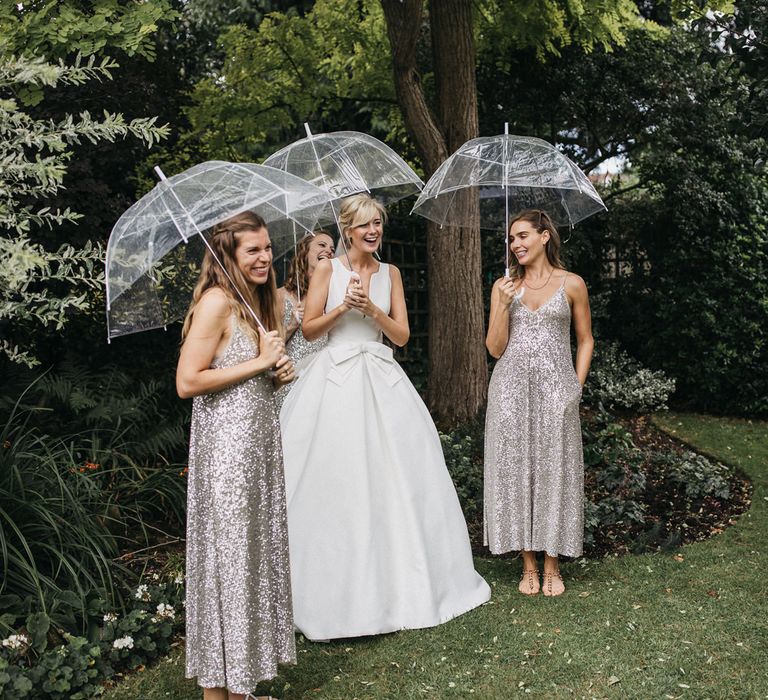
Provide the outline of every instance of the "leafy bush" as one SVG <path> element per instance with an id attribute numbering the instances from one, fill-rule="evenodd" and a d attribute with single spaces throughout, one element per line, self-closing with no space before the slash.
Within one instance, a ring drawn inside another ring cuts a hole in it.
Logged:
<path id="1" fill-rule="evenodd" d="M 667 408 L 667 402 L 675 389 L 675 380 L 670 378 L 662 371 L 653 371 L 644 367 L 621 349 L 617 343 L 608 341 L 598 343 L 592 367 L 585 387 L 584 396 L 585 403 L 592 406 L 602 404 L 605 408 L 630 410 L 639 413 L 649 413 Z"/>
<path id="2" fill-rule="evenodd" d="M 129 600 L 130 610 L 121 617 L 118 613 L 109 612 L 100 617 L 94 639 L 66 634 L 60 635 L 45 614 L 29 616 L 24 628 L 3 640 L 0 649 L 0 697 L 43 700 L 83 700 L 103 693 L 103 682 L 121 670 L 134 669 L 168 652 L 172 638 L 180 631 L 183 621 L 183 577 L 177 572 L 167 581 L 160 581 L 159 576 L 138 587 Z M 108 609 L 108 601 L 102 599 L 95 602 L 94 609 Z M 49 648 L 46 641 L 52 635 L 61 641 Z"/>
<path id="3" fill-rule="evenodd" d="M 669 499 L 678 503 L 678 507 L 687 507 L 694 511 L 706 497 L 728 500 L 731 495 L 730 479 L 733 475 L 733 469 L 719 462 L 714 462 L 703 455 L 688 451 L 681 453 L 674 452 L 658 453 L 651 458 L 651 466 L 660 473 L 661 477 L 669 487 Z"/>
<path id="4" fill-rule="evenodd" d="M 644 522 L 646 508 L 643 502 L 646 480 L 642 470 L 643 452 L 635 447 L 630 434 L 607 413 L 601 411 L 583 423 L 585 474 L 585 529 L 584 538 L 585 548 L 603 550 L 622 540 L 628 531 Z"/>
<path id="5" fill-rule="evenodd" d="M 452 478 L 466 519 L 470 522 L 482 517 L 483 511 L 483 482 L 482 435 L 477 424 L 473 424 L 469 426 L 462 426 L 448 433 L 440 433 L 440 437 L 447 468 Z"/>

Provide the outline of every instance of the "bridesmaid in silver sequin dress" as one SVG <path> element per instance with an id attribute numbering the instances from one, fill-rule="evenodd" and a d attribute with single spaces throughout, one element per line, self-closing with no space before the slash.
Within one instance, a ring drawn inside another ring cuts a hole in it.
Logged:
<path id="1" fill-rule="evenodd" d="M 280 663 L 295 663 L 294 633 L 291 597 L 283 461 L 278 417 L 273 396 L 273 382 L 280 385 L 293 380 L 293 364 L 286 356 L 280 331 L 281 311 L 272 269 L 271 243 L 263 220 L 250 211 L 215 226 L 210 242 L 233 280 L 270 332 L 260 333 L 212 255 L 207 252 L 183 330 L 184 339 L 177 370 L 177 391 L 182 398 L 194 397 L 190 442 L 187 521 L 186 662 L 187 677 L 197 676 L 206 700 L 234 700 L 254 691 L 260 681 L 274 677 Z"/>
<path id="2" fill-rule="evenodd" d="M 524 594 L 537 594 L 541 588 L 535 552 L 544 551 L 544 595 L 559 595 L 565 590 L 558 563 L 558 555 L 574 557 L 582 554 L 583 532 L 583 458 L 579 412 L 580 395 L 590 366 L 594 344 L 586 285 L 578 275 L 564 271 L 559 257 L 560 241 L 557 230 L 545 212 L 529 209 L 516 217 L 510 225 L 511 275 L 494 283 L 486 345 L 492 356 L 499 358 L 490 381 L 485 434 L 485 541 L 493 554 L 522 550 L 523 570 L 519 588 Z M 577 340 L 576 370 L 571 356 L 570 341 L 571 320 Z"/>
<path id="3" fill-rule="evenodd" d="M 320 230 L 304 238 L 298 243 L 295 254 L 290 264 L 284 287 L 278 290 L 283 299 L 284 309 L 283 321 L 286 339 L 286 352 L 295 364 L 297 377 L 307 365 L 313 356 L 327 344 L 327 333 L 314 341 L 306 341 L 301 330 L 301 323 L 303 316 L 304 302 L 312 275 L 320 260 L 332 259 L 334 249 L 332 236 L 326 231 Z M 293 384 L 289 384 L 275 392 L 275 398 L 279 412 L 283 402 Z"/>

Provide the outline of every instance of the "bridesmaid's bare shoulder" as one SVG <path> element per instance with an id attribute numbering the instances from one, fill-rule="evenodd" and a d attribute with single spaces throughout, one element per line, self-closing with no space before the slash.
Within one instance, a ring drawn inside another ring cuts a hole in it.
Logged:
<path id="1" fill-rule="evenodd" d="M 575 273 L 563 271 L 563 274 L 567 274 L 565 281 L 565 287 L 566 293 L 571 300 L 573 301 L 580 298 L 586 298 L 588 295 L 587 287 L 585 282 L 582 277 Z"/>
<path id="2" fill-rule="evenodd" d="M 231 300 L 224 290 L 219 287 L 211 287 L 203 292 L 196 306 L 195 313 L 203 312 L 206 316 L 221 317 L 229 317 L 232 311 Z"/>

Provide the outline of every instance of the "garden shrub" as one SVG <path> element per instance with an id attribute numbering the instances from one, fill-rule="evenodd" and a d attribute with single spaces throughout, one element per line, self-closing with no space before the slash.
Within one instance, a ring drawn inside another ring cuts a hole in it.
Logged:
<path id="1" fill-rule="evenodd" d="M 455 486 L 464 515 L 468 522 L 472 522 L 482 517 L 483 509 L 483 461 L 482 457 L 483 447 L 482 428 L 481 424 L 471 424 L 456 428 L 448 433 L 440 433 L 440 438 L 447 467 Z"/>
<path id="2" fill-rule="evenodd" d="M 95 639 L 72 635 L 50 628 L 50 622 L 38 613 L 36 622 L 31 615 L 22 629 L 3 640 L 0 646 L 0 698 L 47 700 L 83 700 L 102 694 L 104 682 L 120 671 L 134 669 L 167 653 L 173 637 L 179 633 L 183 624 L 183 578 L 179 572 L 162 582 L 157 574 L 136 589 L 129 600 L 130 610 L 122 616 L 116 612 L 108 612 L 100 617 Z M 61 642 L 51 646 L 36 647 L 30 628 L 36 625 L 46 630 L 46 636 L 56 636 Z M 101 599 L 94 607 L 100 609 L 108 608 L 108 601 Z"/>
<path id="3" fill-rule="evenodd" d="M 675 390 L 675 380 L 670 378 L 662 371 L 648 369 L 632 358 L 615 342 L 604 341 L 598 342 L 591 369 L 584 391 L 584 402 L 591 406 L 602 404 L 605 408 L 627 410 L 643 414 L 666 409 L 668 400 Z"/>
<path id="4" fill-rule="evenodd" d="M 659 472 L 660 476 L 669 488 L 669 499 L 678 503 L 678 507 L 687 507 L 692 510 L 696 510 L 706 497 L 728 500 L 731 495 L 730 479 L 732 479 L 734 469 L 721 463 L 712 461 L 703 455 L 688 451 L 681 453 L 671 452 L 654 453 L 650 460 L 653 468 Z"/>
<path id="5" fill-rule="evenodd" d="M 472 523 L 483 518 L 483 451 L 485 435 L 485 425 L 482 415 L 474 421 L 460 425 L 448 432 L 439 432 L 446 464 L 467 522 Z"/>
<path id="6" fill-rule="evenodd" d="M 629 433 L 609 413 L 602 411 L 583 421 L 584 460 L 585 464 L 585 521 L 584 544 L 587 551 L 596 548 L 603 550 L 622 540 L 630 529 L 643 523 L 646 509 L 643 499 L 646 481 L 642 468 L 643 454 L 634 444 Z"/>

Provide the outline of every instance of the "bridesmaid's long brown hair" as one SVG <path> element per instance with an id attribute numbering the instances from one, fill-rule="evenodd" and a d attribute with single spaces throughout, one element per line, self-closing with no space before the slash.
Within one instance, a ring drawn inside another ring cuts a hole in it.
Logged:
<path id="1" fill-rule="evenodd" d="M 510 229 L 515 222 L 525 221 L 533 225 L 537 232 L 549 231 L 550 236 L 545 245 L 545 254 L 549 263 L 556 269 L 564 269 L 560 256 L 561 240 L 558 232 L 550 217 L 543 209 L 528 209 L 519 213 L 510 222 Z M 510 274 L 512 279 L 521 280 L 525 277 L 525 266 L 521 265 L 515 256 L 510 254 Z"/>
<path id="2" fill-rule="evenodd" d="M 308 259 L 309 248 L 315 236 L 321 235 L 325 235 L 334 240 L 328 231 L 322 229 L 314 231 L 313 236 L 305 236 L 297 245 L 295 254 L 289 265 L 285 280 L 285 289 L 296 296 L 297 288 L 302 298 L 306 296 L 309 285 L 309 277 L 308 272 L 309 268 Z"/>
<path id="3" fill-rule="evenodd" d="M 237 265 L 235 256 L 238 244 L 238 234 L 247 231 L 257 231 L 266 227 L 265 221 L 256 212 L 246 211 L 215 225 L 209 239 L 210 245 L 247 302 L 268 330 L 278 330 L 281 336 L 285 335 L 282 325 L 282 309 L 278 297 L 274 270 L 271 266 L 266 284 L 261 285 L 253 285 L 246 280 Z M 182 343 L 189 330 L 196 305 L 206 290 L 215 287 L 220 288 L 228 297 L 233 310 L 241 324 L 251 332 L 254 338 L 258 341 L 259 333 L 258 325 L 233 288 L 232 284 L 210 251 L 206 248 L 198 281 L 194 289 L 192 301 L 184 322 L 182 333 Z"/>

